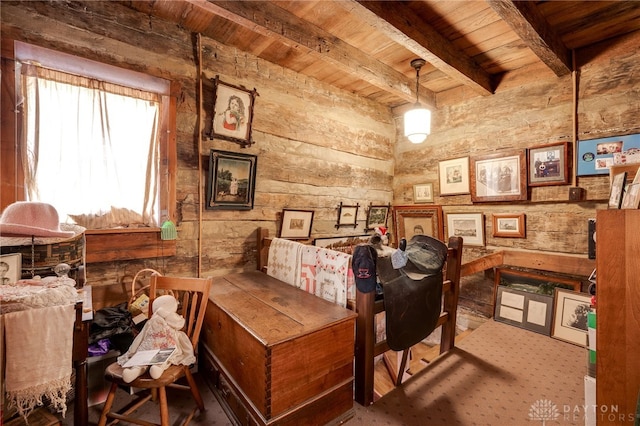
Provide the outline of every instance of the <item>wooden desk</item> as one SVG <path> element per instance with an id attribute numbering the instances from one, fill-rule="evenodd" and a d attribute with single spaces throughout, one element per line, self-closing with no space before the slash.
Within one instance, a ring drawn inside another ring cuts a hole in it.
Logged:
<path id="1" fill-rule="evenodd" d="M 346 419 L 353 415 L 353 370 L 355 313 L 289 285 L 260 272 L 254 271 L 214 278 L 201 339 L 200 361 L 202 365 L 202 373 L 228 415 L 242 425 L 292 424 L 321 425 Z"/>

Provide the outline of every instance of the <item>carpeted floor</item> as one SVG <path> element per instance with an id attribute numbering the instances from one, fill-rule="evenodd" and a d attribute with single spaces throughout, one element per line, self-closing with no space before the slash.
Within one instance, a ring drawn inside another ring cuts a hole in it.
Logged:
<path id="1" fill-rule="evenodd" d="M 407 426 L 440 425 L 529 425 L 544 421 L 556 424 L 584 424 L 584 375 L 586 371 L 586 349 L 532 332 L 489 320 L 469 335 L 450 353 L 438 359 L 426 369 L 367 408 L 357 406 L 355 417 L 348 423 L 355 425 L 403 425 Z"/>
<path id="2" fill-rule="evenodd" d="M 435 361 L 428 367 L 369 407 L 363 407 L 354 402 L 355 416 L 345 424 L 354 426 L 387 425 L 421 426 L 426 425 L 470 425 L 513 426 L 538 424 L 584 425 L 584 386 L 583 377 L 586 371 L 586 352 L 583 348 L 532 332 L 489 320 L 460 342 L 455 350 Z M 202 384 L 203 395 L 208 409 L 192 421 L 191 425 L 232 425 L 209 389 Z M 173 425 L 177 423 L 194 404 L 180 392 L 169 394 Z M 156 407 L 152 403 L 140 409 L 144 418 L 151 421 L 158 418 Z M 96 424 L 101 406 L 90 407 L 90 424 Z M 117 404 L 125 404 L 128 397 L 124 392 L 118 392 Z M 63 425 L 73 425 L 72 406 L 64 421 Z"/>

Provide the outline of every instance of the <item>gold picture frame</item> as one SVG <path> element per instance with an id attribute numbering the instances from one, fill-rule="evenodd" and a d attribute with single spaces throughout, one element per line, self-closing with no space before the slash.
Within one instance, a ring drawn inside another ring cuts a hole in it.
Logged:
<path id="1" fill-rule="evenodd" d="M 437 205 L 431 206 L 394 206 L 393 210 L 396 244 L 404 237 L 408 242 L 414 235 L 422 234 L 443 240 L 444 229 L 443 228 L 443 214 L 441 206 Z"/>

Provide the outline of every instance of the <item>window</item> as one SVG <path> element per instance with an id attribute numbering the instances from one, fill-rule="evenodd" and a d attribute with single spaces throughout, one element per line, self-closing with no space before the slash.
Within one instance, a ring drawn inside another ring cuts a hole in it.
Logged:
<path id="1" fill-rule="evenodd" d="M 173 216 L 169 210 L 174 191 L 171 187 L 169 164 L 175 164 L 175 159 L 168 158 L 176 149 L 169 149 L 169 132 L 171 103 L 169 81 L 16 42 L 16 90 L 21 123 L 17 137 L 16 162 L 20 164 L 23 180 L 24 194 L 17 194 L 18 199 L 48 202 L 56 207 L 63 222 L 76 223 L 90 229 L 158 227 L 162 220 Z"/>

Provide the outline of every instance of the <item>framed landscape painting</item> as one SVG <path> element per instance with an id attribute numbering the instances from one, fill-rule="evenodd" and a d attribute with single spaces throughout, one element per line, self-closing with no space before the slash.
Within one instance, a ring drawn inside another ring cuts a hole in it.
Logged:
<path id="1" fill-rule="evenodd" d="M 504 237 L 525 238 L 526 234 L 525 225 L 525 213 L 515 214 L 510 214 L 492 213 L 493 237 Z"/>
<path id="2" fill-rule="evenodd" d="M 366 222 L 365 231 L 373 230 L 377 227 L 386 227 L 389 213 L 391 206 L 389 205 L 370 205 L 367 211 L 367 217 Z"/>
<path id="3" fill-rule="evenodd" d="M 255 181 L 257 162 L 257 156 L 226 151 L 210 150 L 209 175 L 207 186 L 207 200 L 206 209 L 213 210 L 252 210 L 254 202 Z"/>
<path id="4" fill-rule="evenodd" d="M 485 246 L 484 215 L 481 213 L 446 213 L 447 223 L 447 237 L 456 236 L 462 237 L 465 246 Z"/>

